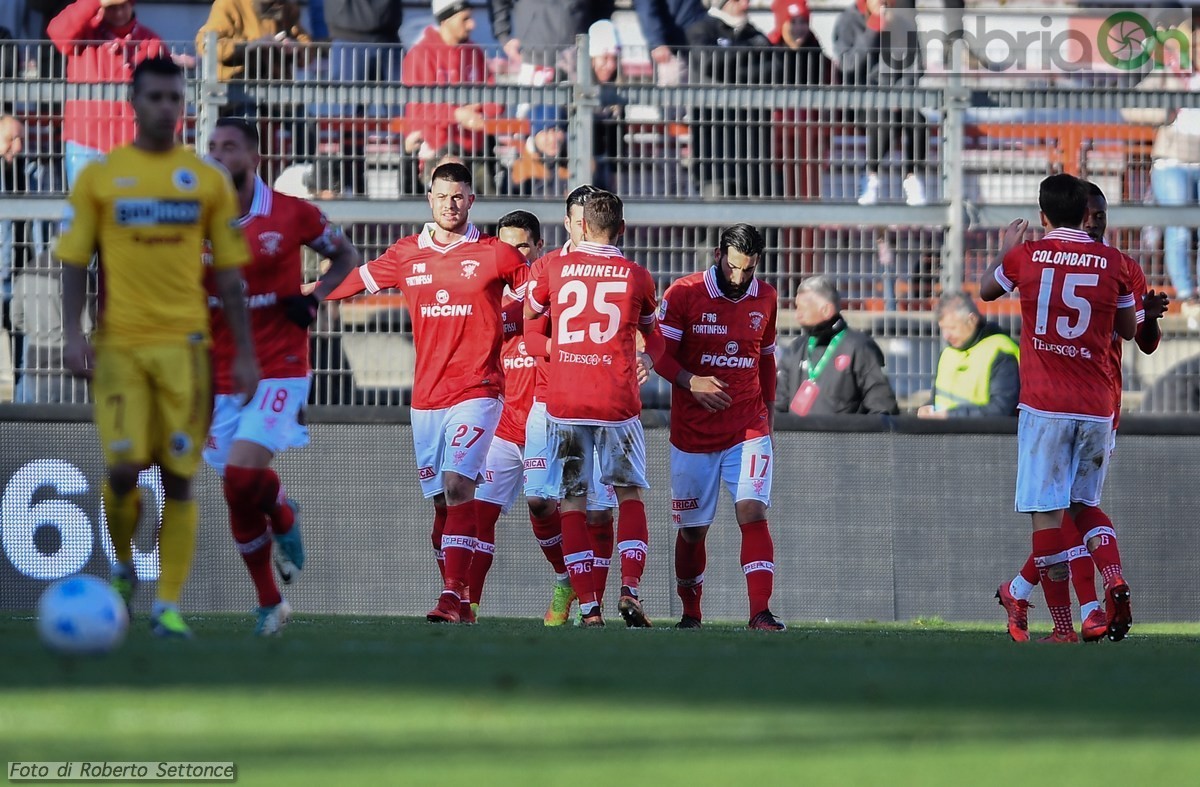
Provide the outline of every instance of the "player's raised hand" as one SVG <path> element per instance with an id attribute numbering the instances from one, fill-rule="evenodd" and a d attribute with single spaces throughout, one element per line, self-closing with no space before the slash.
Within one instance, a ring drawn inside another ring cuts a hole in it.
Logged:
<path id="1" fill-rule="evenodd" d="M 68 336 L 64 342 L 63 356 L 64 367 L 75 376 L 86 379 L 92 379 L 95 364 L 93 348 L 85 335 Z"/>
<path id="2" fill-rule="evenodd" d="M 1005 253 L 1016 246 L 1023 242 L 1028 228 L 1028 220 L 1021 218 L 1017 218 L 1006 227 L 1002 236 L 1001 247 L 1001 251 Z"/>
<path id="3" fill-rule="evenodd" d="M 728 384 L 716 377 L 708 376 L 703 377 L 694 375 L 689 380 L 689 388 L 696 400 L 709 412 L 715 412 L 726 409 L 732 404 L 732 397 L 724 391 Z"/>
<path id="4" fill-rule="evenodd" d="M 1143 298 L 1143 303 L 1146 320 L 1154 320 L 1161 319 L 1166 313 L 1170 303 L 1169 295 L 1165 292 L 1159 293 L 1152 289 L 1147 292 Z"/>

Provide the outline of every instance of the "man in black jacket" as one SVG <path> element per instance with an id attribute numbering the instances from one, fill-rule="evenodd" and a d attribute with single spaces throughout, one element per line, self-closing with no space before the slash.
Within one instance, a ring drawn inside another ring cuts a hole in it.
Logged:
<path id="1" fill-rule="evenodd" d="M 776 411 L 793 411 L 797 415 L 868 414 L 898 414 L 898 406 L 894 393 L 883 369 L 884 358 L 881 350 L 871 337 L 849 327 L 840 313 L 840 296 L 832 280 L 825 276 L 815 276 L 802 281 L 796 299 L 797 320 L 805 331 L 789 344 L 784 345 L 778 368 Z"/>

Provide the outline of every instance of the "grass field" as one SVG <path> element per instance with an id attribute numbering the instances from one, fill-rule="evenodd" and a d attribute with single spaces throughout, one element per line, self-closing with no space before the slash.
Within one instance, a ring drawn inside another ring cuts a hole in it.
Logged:
<path id="1" fill-rule="evenodd" d="M 545 630 L 538 621 L 487 620 L 474 627 L 436 627 L 410 618 L 299 618 L 278 641 L 253 640 L 247 617 L 211 616 L 191 619 L 199 637 L 190 643 L 155 641 L 139 620 L 121 651 L 108 657 L 72 660 L 49 654 L 39 645 L 29 618 L 0 617 L 0 753 L 11 760 L 196 760 L 237 762 L 239 785 L 322 785 L 394 784 L 482 785 L 828 785 L 1197 784 L 1200 774 L 1200 626 L 1138 626 L 1124 643 L 1081 646 L 1014 645 L 998 625 L 968 626 L 939 623 L 835 625 L 796 624 L 780 635 L 715 626 L 696 632 L 657 629 Z"/>

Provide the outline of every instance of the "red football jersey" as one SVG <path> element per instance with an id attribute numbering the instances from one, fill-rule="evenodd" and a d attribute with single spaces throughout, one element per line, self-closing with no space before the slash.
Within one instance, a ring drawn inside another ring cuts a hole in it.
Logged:
<path id="1" fill-rule="evenodd" d="M 238 221 L 254 258 L 243 270 L 246 301 L 254 344 L 262 378 L 298 378 L 309 374 L 308 331 L 287 319 L 281 304 L 284 298 L 299 294 L 303 280 L 301 248 L 306 245 L 324 257 L 334 253 L 346 242 L 339 227 L 333 226 L 317 207 L 305 201 L 274 191 L 257 179 L 250 211 Z M 232 335 L 224 318 L 213 274 L 208 270 L 206 280 L 212 317 L 214 389 L 217 394 L 233 393 L 232 365 L 236 352 Z"/>
<path id="2" fill-rule="evenodd" d="M 501 362 L 504 373 L 504 405 L 496 432 L 496 436 L 520 446 L 525 445 L 525 429 L 534 394 L 535 374 L 535 359 L 526 353 L 525 342 L 522 330 L 524 300 L 505 296 L 502 308 L 502 320 L 506 338 L 501 350 Z"/>
<path id="3" fill-rule="evenodd" d="M 549 360 L 539 357 L 536 361 L 533 397 L 540 402 L 545 402 L 549 386 Z M 547 254 L 534 261 L 530 271 L 530 283 L 546 278 L 549 267 L 552 263 L 557 263 L 560 255 Z M 552 328 L 549 334 L 552 335 Z"/>
<path id="4" fill-rule="evenodd" d="M 512 246 L 480 233 L 474 225 L 468 225 L 465 236 L 444 247 L 432 240 L 436 225 L 428 222 L 420 233 L 400 239 L 376 259 L 355 269 L 329 297 L 333 299 L 345 298 L 365 290 L 373 293 L 393 287 L 402 291 L 412 320 L 416 359 L 412 406 L 418 409 L 443 409 L 474 398 L 498 398 L 504 381 L 499 358 L 502 341 L 501 303 L 505 285 L 523 297 L 528 271 L 527 261 Z"/>
<path id="5" fill-rule="evenodd" d="M 584 242 L 574 251 L 545 266 L 544 276 L 531 282 L 530 305 L 537 312 L 550 314 L 554 340 L 549 367 L 549 387 L 546 400 L 548 416 L 560 421 L 596 425 L 610 425 L 631 420 L 640 414 L 641 406 L 636 371 L 636 330 L 653 330 L 656 309 L 655 286 L 650 274 L 641 266 L 624 258 L 617 247 Z"/>
<path id="6" fill-rule="evenodd" d="M 691 274 L 673 283 L 662 299 L 659 313 L 660 329 L 667 342 L 667 349 L 685 370 L 700 376 L 715 376 L 728 384 L 726 391 L 733 399 L 731 407 L 713 414 L 704 409 L 689 392 L 677 386 L 672 386 L 671 443 L 680 450 L 690 453 L 709 453 L 724 450 L 747 440 L 770 434 L 767 406 L 764 402 L 759 372 L 761 357 L 774 355 L 776 339 L 777 293 L 773 286 L 755 278 L 746 293 L 737 300 L 728 299 L 720 290 L 715 267 L 705 271 Z"/>
<path id="7" fill-rule="evenodd" d="M 1114 407 L 1114 430 L 1119 424 L 1120 414 L 1123 395 L 1123 369 L 1122 365 L 1124 340 L 1114 332 L 1111 343 L 1109 356 L 1113 375 Z M 1144 322 L 1145 316 L 1143 299 L 1147 291 L 1147 282 L 1143 271 L 1138 263 L 1127 255 L 1121 254 L 1128 269 L 1131 287 L 1137 313 L 1137 321 L 1139 325 Z"/>
<path id="8" fill-rule="evenodd" d="M 1096 242 L 1081 230 L 1061 228 L 1047 233 L 1041 240 L 1026 242 L 1009 251 L 994 277 L 1007 292 L 1019 288 L 1022 316 L 1020 371 L 1021 383 L 1020 408 L 1045 415 L 1107 421 L 1113 414 L 1111 347 L 1116 310 L 1134 304 L 1130 275 L 1120 251 Z"/>

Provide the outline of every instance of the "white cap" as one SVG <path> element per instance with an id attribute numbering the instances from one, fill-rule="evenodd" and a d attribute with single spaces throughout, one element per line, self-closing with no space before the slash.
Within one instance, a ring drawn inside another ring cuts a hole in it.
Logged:
<path id="1" fill-rule="evenodd" d="M 469 3 L 464 0 L 432 0 L 432 12 L 435 18 L 438 23 L 442 22 L 457 14 L 470 8 Z"/>
<path id="2" fill-rule="evenodd" d="M 621 44 L 615 25 L 609 20 L 599 20 L 591 25 L 588 31 L 589 39 L 589 57 L 597 57 L 612 54 L 620 54 Z"/>

